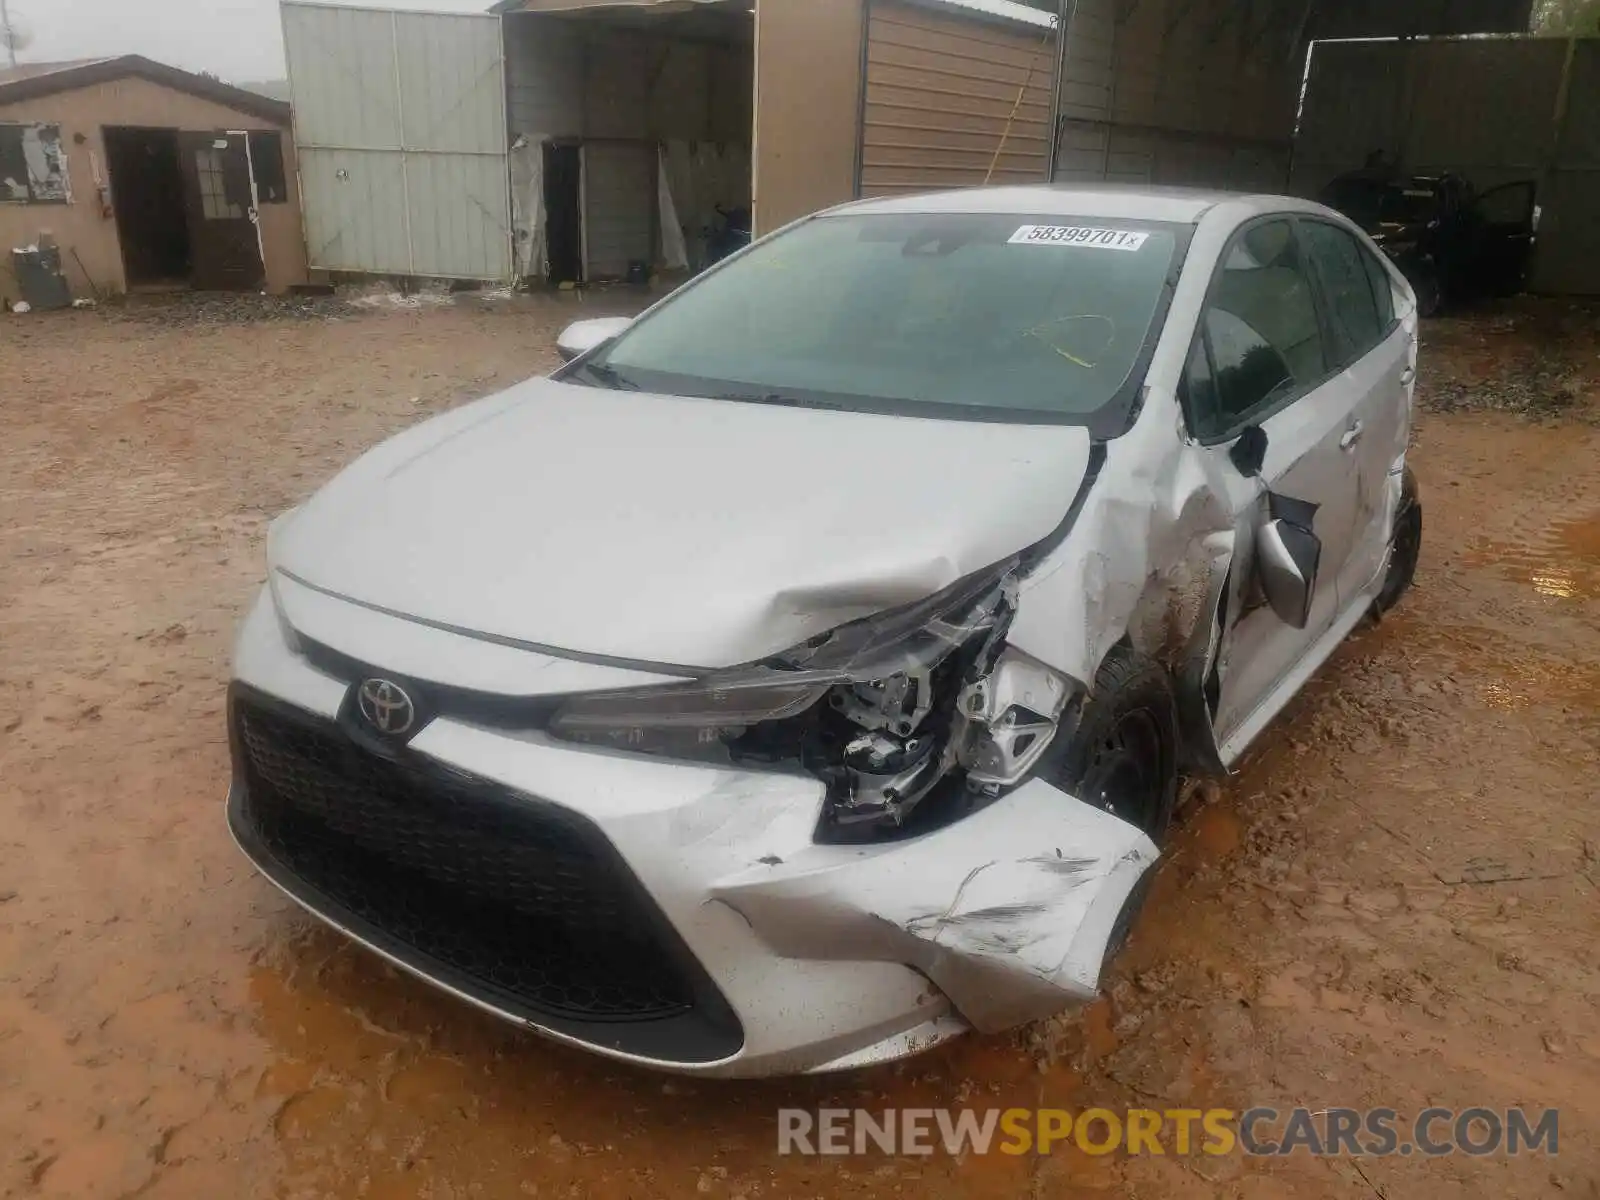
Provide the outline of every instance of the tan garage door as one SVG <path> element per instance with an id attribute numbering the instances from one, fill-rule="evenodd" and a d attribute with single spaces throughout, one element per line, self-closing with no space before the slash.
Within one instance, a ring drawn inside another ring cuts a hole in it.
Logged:
<path id="1" fill-rule="evenodd" d="M 1033 183 L 1048 179 L 1051 105 L 1056 38 L 1054 27 L 999 18 L 950 6 L 870 0 L 866 84 L 862 134 L 861 195 L 870 196 L 989 183 Z"/>

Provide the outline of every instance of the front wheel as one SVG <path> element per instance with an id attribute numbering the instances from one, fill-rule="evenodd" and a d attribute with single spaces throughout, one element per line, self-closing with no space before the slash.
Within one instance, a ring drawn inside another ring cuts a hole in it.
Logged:
<path id="1" fill-rule="evenodd" d="M 1172 820 L 1178 792 L 1179 722 L 1171 674 L 1156 661 L 1120 645 L 1105 658 L 1076 725 L 1063 733 L 1042 773 L 1048 779 L 1083 802 L 1110 813 L 1142 830 L 1159 847 Z M 1128 898 L 1110 936 L 1105 957 L 1108 963 L 1122 947 L 1148 892 L 1151 877 L 1148 871 Z"/>

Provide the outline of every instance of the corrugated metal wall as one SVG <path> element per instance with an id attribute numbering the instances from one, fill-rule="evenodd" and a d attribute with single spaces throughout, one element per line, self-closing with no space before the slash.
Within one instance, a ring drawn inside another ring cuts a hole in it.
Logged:
<path id="1" fill-rule="evenodd" d="M 584 169 L 584 250 L 589 280 L 624 277 L 631 261 L 654 262 L 657 151 L 653 145 L 624 141 L 586 141 L 583 147 Z"/>
<path id="2" fill-rule="evenodd" d="M 1540 191 L 1544 213 L 1532 283 L 1537 290 L 1562 293 L 1600 293 L 1600 41 L 1584 40 L 1570 43 L 1567 83 L 1560 119 L 1556 154 Z"/>
<path id="3" fill-rule="evenodd" d="M 1301 63 L 1300 44 L 1307 7 L 1304 0 L 1091 0 L 1077 0 L 1069 30 L 1062 75 L 1060 136 L 1056 172 L 1059 180 L 1203 185 L 1255 190 L 1281 190 L 1287 178 Z"/>
<path id="4" fill-rule="evenodd" d="M 1369 153 L 1379 149 L 1419 174 L 1452 169 L 1482 188 L 1537 177 L 1554 152 L 1556 108 L 1568 43 L 1558 39 L 1523 38 L 1385 42 L 1319 43 L 1314 50 L 1294 166 L 1293 187 L 1299 194 L 1314 194 L 1336 175 L 1362 165 Z"/>
<path id="5" fill-rule="evenodd" d="M 870 0 L 862 131 L 860 194 L 868 196 L 947 187 L 1042 181 L 1048 178 L 1056 39 L 1055 30 L 980 16 L 934 10 L 893 0 Z"/>
<path id="6" fill-rule="evenodd" d="M 481 279 L 510 279 L 512 270 L 502 43 L 499 18 L 365 10 L 306 3 L 284 3 L 282 11 L 303 190 L 309 265 L 324 270 Z"/>
<path id="7" fill-rule="evenodd" d="M 1538 291 L 1600 293 L 1600 43 L 1524 37 L 1520 38 L 1318 43 L 1313 53 L 1301 127 L 1296 146 L 1292 187 L 1299 194 L 1314 195 L 1338 174 L 1359 167 L 1374 150 L 1418 173 L 1457 172 L 1481 189 L 1524 180 L 1538 180 L 1543 216 L 1530 286 Z"/>

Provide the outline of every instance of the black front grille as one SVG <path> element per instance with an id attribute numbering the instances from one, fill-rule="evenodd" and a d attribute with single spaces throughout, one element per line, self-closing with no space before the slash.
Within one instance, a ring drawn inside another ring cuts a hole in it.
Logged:
<path id="1" fill-rule="evenodd" d="M 738 1022 L 600 831 L 576 813 L 434 765 L 406 752 L 392 760 L 356 744 L 333 721 L 321 721 L 236 687 L 231 707 L 238 784 L 233 823 L 245 846 L 269 873 L 315 908 L 432 977 L 507 1011 L 586 1039 L 661 1057 L 663 1039 L 678 1059 L 723 1057 L 739 1046 Z M 625 1029 L 629 1025 L 673 1026 L 643 1035 Z"/>

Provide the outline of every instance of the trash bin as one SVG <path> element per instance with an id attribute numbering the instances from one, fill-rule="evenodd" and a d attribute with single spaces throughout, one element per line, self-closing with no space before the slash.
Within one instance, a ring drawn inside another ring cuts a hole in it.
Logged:
<path id="1" fill-rule="evenodd" d="M 21 290 L 21 298 L 36 311 L 65 308 L 71 305 L 71 294 L 61 268 L 60 248 L 53 245 L 32 245 L 12 250 L 12 268 Z"/>

